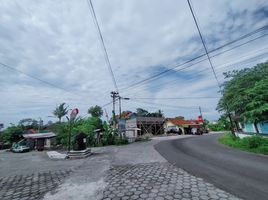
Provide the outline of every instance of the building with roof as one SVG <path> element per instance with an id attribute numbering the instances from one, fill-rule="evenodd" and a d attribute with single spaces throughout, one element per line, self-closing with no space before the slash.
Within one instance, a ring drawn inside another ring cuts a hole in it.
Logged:
<path id="1" fill-rule="evenodd" d="M 178 117 L 180 118 L 167 118 L 165 121 L 164 125 L 165 133 L 172 132 L 178 132 L 184 134 L 199 134 L 202 129 L 202 122 L 200 122 L 197 120 L 192 120 L 194 119 L 188 120 L 186 120 L 182 117 Z"/>
<path id="2" fill-rule="evenodd" d="M 23 138 L 25 138 L 18 143 L 22 144 L 26 144 L 32 149 L 36 148 L 38 150 L 43 150 L 45 148 L 50 148 L 51 144 L 51 139 L 57 136 L 56 135 L 56 134 L 52 132 L 48 132 L 44 133 L 33 133 L 23 134 Z"/>
<path id="3" fill-rule="evenodd" d="M 139 116 L 135 113 L 130 111 L 124 111 L 126 112 L 122 112 L 121 116 L 116 115 L 117 123 L 119 131 L 125 132 L 125 133 L 128 138 L 136 138 L 145 134 L 150 134 L 157 135 L 164 134 L 164 127 L 163 127 L 165 120 L 163 117 L 155 117 L 143 116 Z"/>

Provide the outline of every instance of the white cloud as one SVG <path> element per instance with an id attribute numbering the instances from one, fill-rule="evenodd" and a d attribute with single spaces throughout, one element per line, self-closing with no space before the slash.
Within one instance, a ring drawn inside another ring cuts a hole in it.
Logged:
<path id="1" fill-rule="evenodd" d="M 1 114 L 0 121 L 5 123 L 14 122 L 26 117 L 45 117 L 49 115 L 56 105 L 64 101 L 72 107 L 79 107 L 84 116 L 88 107 L 97 104 L 102 105 L 110 101 L 110 91 L 114 89 L 110 75 L 104 59 L 97 33 L 89 9 L 85 0 L 73 1 L 55 1 L 49 0 L 43 1 L 23 0 L 21 1 L 0 1 L 0 62 L 7 64 L 27 73 L 66 89 L 71 92 L 66 92 L 41 83 L 26 76 L 4 68 L 0 69 Z M 123 88 L 156 73 L 157 66 L 163 66 L 168 69 L 176 64 L 200 54 L 204 52 L 186 1 L 167 0 L 169 1 L 154 0 L 134 1 L 113 0 L 111 1 L 99 0 L 93 2 L 119 88 Z M 263 8 L 267 9 L 268 3 L 264 0 L 245 1 L 241 0 L 229 1 L 225 0 L 217 1 L 208 0 L 202 1 L 193 0 L 194 9 L 207 44 L 210 50 L 255 29 L 264 25 L 266 20 Z M 204 61 L 186 70 L 187 74 L 180 72 L 170 75 L 133 89 L 122 92 L 122 95 L 137 96 L 166 97 L 179 96 L 210 96 L 217 95 L 217 88 L 210 69 L 187 79 L 187 75 L 192 74 L 209 67 L 208 63 Z M 222 72 L 227 69 L 240 68 L 246 65 L 254 64 L 265 59 L 265 55 L 260 56 L 258 60 L 253 60 L 248 64 L 231 66 L 227 68 L 216 68 L 230 62 L 239 61 L 239 57 L 245 56 L 250 52 L 265 48 L 268 39 L 265 37 L 249 44 L 212 59 L 219 77 L 223 82 Z M 217 118 L 218 114 L 215 110 L 217 99 L 203 100 L 175 101 L 153 100 L 154 103 L 189 106 L 202 106 L 210 119 Z M 184 115 L 190 118 L 196 117 L 198 112 L 189 110 L 178 110 L 162 107 L 166 115 Z M 129 101 L 123 104 L 125 109 L 129 110 L 134 109 L 138 106 L 152 110 L 156 110 L 157 106 L 139 104 Z M 106 108 L 110 113 L 110 107 Z"/>

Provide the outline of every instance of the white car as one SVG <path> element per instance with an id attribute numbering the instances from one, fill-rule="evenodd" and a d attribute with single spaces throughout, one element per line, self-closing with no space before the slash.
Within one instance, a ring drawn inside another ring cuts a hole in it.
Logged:
<path id="1" fill-rule="evenodd" d="M 27 146 L 23 145 L 19 146 L 12 147 L 12 151 L 16 153 L 29 152 L 30 150 L 31 149 Z"/>

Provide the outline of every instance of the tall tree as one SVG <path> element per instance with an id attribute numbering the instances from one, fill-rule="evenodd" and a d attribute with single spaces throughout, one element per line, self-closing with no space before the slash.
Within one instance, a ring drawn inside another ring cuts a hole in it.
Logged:
<path id="1" fill-rule="evenodd" d="M 229 111 L 237 116 L 241 116 L 242 120 L 248 122 L 252 122 L 256 125 L 259 121 L 267 120 L 267 112 L 268 108 L 267 103 L 267 88 L 268 66 L 268 62 L 264 62 L 266 63 L 259 64 L 252 68 L 248 68 L 238 71 L 234 71 L 225 73 L 225 78 L 228 79 L 223 86 L 224 88 L 222 92 L 223 95 L 218 104 L 217 110 L 221 111 Z"/>
<path id="2" fill-rule="evenodd" d="M 158 117 L 164 117 L 164 115 L 163 111 L 159 109 L 157 113 L 158 115 Z"/>
<path id="3" fill-rule="evenodd" d="M 148 115 L 150 113 L 146 110 L 141 108 L 137 108 L 136 111 L 137 115 L 139 116 L 143 116 L 143 117 Z"/>
<path id="4" fill-rule="evenodd" d="M 65 106 L 65 103 L 62 103 L 57 107 L 56 108 L 53 112 L 53 116 L 54 114 L 59 120 L 59 122 L 61 122 L 61 118 L 67 114 L 68 112 L 68 106 Z"/>
<path id="5" fill-rule="evenodd" d="M 24 131 L 25 130 L 32 129 L 37 129 L 38 127 L 38 121 L 34 119 L 29 118 L 25 118 L 25 119 L 20 120 L 18 125 L 22 127 Z"/>
<path id="6" fill-rule="evenodd" d="M 96 117 L 99 118 L 103 115 L 103 111 L 101 107 L 97 105 L 95 106 L 91 106 L 88 110 L 88 114 L 91 114 L 92 117 Z"/>
<path id="7" fill-rule="evenodd" d="M 266 78 L 260 81 L 256 82 L 255 86 L 252 88 L 247 89 L 246 92 L 247 96 L 252 100 L 246 104 L 245 108 L 245 112 L 242 113 L 241 116 L 250 122 L 253 122 L 256 130 L 258 131 L 257 123 L 259 122 L 263 122 L 268 120 L 268 77 L 266 77 Z"/>

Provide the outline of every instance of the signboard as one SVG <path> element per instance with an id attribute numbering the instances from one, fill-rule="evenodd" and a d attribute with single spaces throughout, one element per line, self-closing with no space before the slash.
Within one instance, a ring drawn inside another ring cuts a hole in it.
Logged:
<path id="1" fill-rule="evenodd" d="M 70 115 L 70 119 L 73 120 L 74 120 L 79 112 L 78 108 L 74 108 L 71 113 Z"/>
<path id="2" fill-rule="evenodd" d="M 203 122 L 202 115 L 199 115 L 198 118 L 198 122 Z"/>

